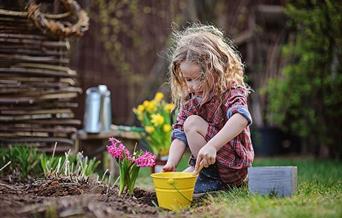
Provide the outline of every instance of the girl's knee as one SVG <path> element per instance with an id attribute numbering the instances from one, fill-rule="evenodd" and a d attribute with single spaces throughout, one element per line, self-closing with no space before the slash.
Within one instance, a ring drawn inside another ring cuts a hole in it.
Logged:
<path id="1" fill-rule="evenodd" d="M 195 131 L 199 131 L 202 123 L 203 126 L 203 124 L 204 119 L 197 115 L 190 115 L 185 121 L 183 126 L 184 130 L 186 133 Z"/>

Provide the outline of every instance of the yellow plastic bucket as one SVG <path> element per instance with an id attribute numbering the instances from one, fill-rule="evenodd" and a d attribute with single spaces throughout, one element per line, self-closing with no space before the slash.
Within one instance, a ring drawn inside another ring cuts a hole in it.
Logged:
<path id="1" fill-rule="evenodd" d="M 181 172 L 163 172 L 161 173 L 157 173 L 151 174 L 155 188 L 159 207 L 172 210 L 174 211 L 189 207 L 191 204 L 193 197 L 194 188 L 197 176 L 195 176 L 191 173 Z"/>

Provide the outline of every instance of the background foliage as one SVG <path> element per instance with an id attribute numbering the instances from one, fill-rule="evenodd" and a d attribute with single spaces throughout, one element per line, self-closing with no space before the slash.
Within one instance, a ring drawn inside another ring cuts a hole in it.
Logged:
<path id="1" fill-rule="evenodd" d="M 342 55 L 342 3 L 339 1 L 321 1 L 307 0 L 305 1 L 296 1 L 287 5 L 286 12 L 290 19 L 290 24 L 294 31 L 293 36 L 283 48 L 284 57 L 288 59 L 288 64 L 283 68 L 282 75 L 278 78 L 269 81 L 267 89 L 268 91 L 268 116 L 272 121 L 288 131 L 300 135 L 306 144 L 318 148 L 321 155 L 329 155 L 341 158 L 342 152 L 340 128 L 342 128 L 342 99 L 341 95 L 342 85 L 342 69 L 341 65 Z"/>

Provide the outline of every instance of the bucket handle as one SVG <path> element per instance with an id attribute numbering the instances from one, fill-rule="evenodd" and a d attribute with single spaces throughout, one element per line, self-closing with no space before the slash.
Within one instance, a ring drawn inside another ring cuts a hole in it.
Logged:
<path id="1" fill-rule="evenodd" d="M 168 182 L 181 196 L 191 203 L 193 201 L 188 198 L 176 187 L 174 179 L 169 179 Z"/>

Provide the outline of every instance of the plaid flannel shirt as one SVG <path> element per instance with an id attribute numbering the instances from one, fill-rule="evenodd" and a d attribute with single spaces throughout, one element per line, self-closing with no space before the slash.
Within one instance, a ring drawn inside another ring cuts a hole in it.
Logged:
<path id="1" fill-rule="evenodd" d="M 172 137 L 172 141 L 176 138 L 182 141 L 187 145 L 187 140 L 183 129 L 183 125 L 186 119 L 191 115 L 198 115 L 208 122 L 209 126 L 205 138 L 207 142 L 218 133 L 223 127 L 229 118 L 235 113 L 239 113 L 247 119 L 248 125 L 240 134 L 226 144 L 217 152 L 216 163 L 221 180 L 228 185 L 240 185 L 247 178 L 247 168 L 252 164 L 254 157 L 254 153 L 250 133 L 249 126 L 252 122 L 251 116 L 247 104 L 247 93 L 246 88 L 235 86 L 224 93 L 222 104 L 217 96 L 212 96 L 207 102 L 200 106 L 200 98 L 192 98 L 182 105 L 177 118 L 176 122 L 173 126 Z"/>

